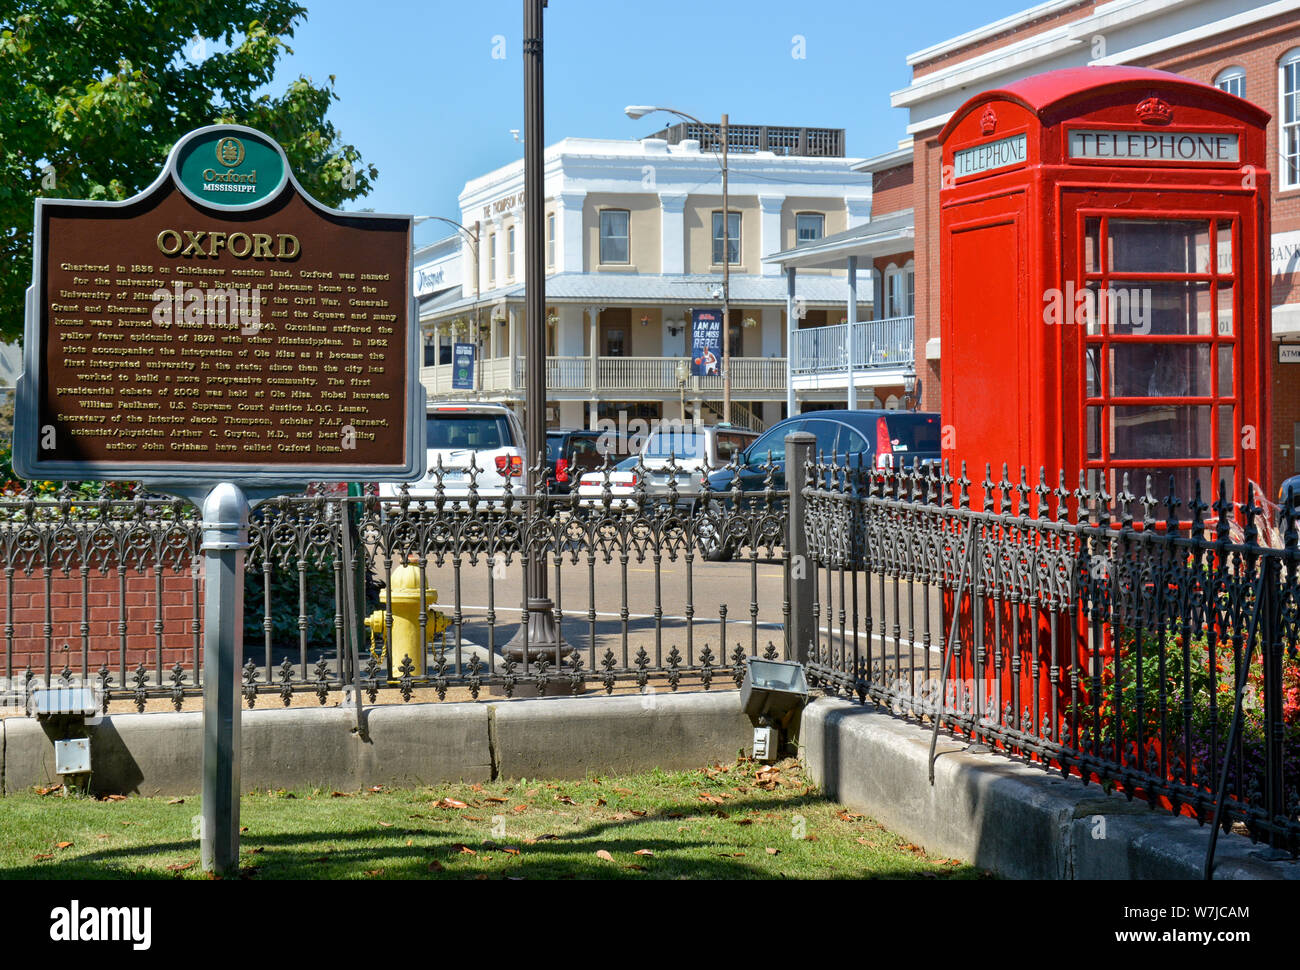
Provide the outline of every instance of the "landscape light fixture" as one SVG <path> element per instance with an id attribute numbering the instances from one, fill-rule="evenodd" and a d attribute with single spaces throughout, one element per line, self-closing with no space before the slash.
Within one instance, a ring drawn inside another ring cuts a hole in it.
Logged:
<path id="1" fill-rule="evenodd" d="M 749 656 L 740 692 L 741 709 L 755 725 L 753 740 L 753 756 L 755 760 L 766 762 L 776 761 L 781 747 L 780 738 L 782 729 L 787 727 L 793 715 L 807 703 L 809 692 L 803 666 L 799 662 L 770 660 Z"/>

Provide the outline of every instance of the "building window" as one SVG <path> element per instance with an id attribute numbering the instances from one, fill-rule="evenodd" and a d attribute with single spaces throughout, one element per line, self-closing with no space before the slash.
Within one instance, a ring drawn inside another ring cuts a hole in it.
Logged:
<path id="1" fill-rule="evenodd" d="M 1214 79 L 1214 85 L 1220 89 L 1241 98 L 1245 98 L 1245 70 L 1237 65 L 1222 70 Z"/>
<path id="2" fill-rule="evenodd" d="M 1300 187 L 1300 49 L 1296 49 L 1284 56 L 1280 63 L 1281 122 L 1280 147 L 1282 158 L 1281 175 L 1283 188 Z"/>
<path id="3" fill-rule="evenodd" d="M 625 264 L 630 262 L 629 234 L 629 211 L 608 209 L 600 211 L 600 260 L 601 264 L 612 263 L 621 263 Z"/>
<path id="4" fill-rule="evenodd" d="M 547 218 L 547 265 L 551 266 L 555 266 L 555 232 L 556 218 L 554 214 L 549 214 Z"/>
<path id="5" fill-rule="evenodd" d="M 796 215 L 796 245 L 807 243 L 821 239 L 824 234 L 824 215 L 817 213 L 801 213 Z"/>
<path id="6" fill-rule="evenodd" d="M 729 212 L 727 229 L 728 241 L 727 263 L 740 264 L 740 252 L 741 214 L 736 212 Z M 723 263 L 724 229 L 721 211 L 712 212 L 712 262 L 716 265 Z"/>
<path id="7" fill-rule="evenodd" d="M 496 261 L 495 234 L 489 234 L 487 242 L 488 256 L 488 280 L 489 284 L 494 283 L 496 276 Z"/>
<path id="8" fill-rule="evenodd" d="M 507 279 L 513 279 L 515 276 L 515 227 L 512 226 L 507 229 L 506 236 L 506 273 Z"/>
<path id="9" fill-rule="evenodd" d="M 885 317 L 890 318 L 910 316 L 914 313 L 914 263 L 910 259 L 902 269 L 891 263 L 885 270 L 884 280 Z"/>

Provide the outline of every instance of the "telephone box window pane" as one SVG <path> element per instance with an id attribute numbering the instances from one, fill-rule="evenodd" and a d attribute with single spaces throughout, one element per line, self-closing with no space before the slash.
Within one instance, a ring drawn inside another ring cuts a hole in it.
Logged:
<path id="1" fill-rule="evenodd" d="M 1233 419 L 1234 408 L 1230 405 L 1219 406 L 1218 425 L 1218 458 L 1230 458 L 1234 457 L 1236 434 Z"/>
<path id="2" fill-rule="evenodd" d="M 1084 238 L 1085 252 L 1085 272 L 1100 272 L 1100 219 L 1095 217 L 1085 219 L 1085 234 Z"/>
<path id="3" fill-rule="evenodd" d="M 1220 336 L 1231 336 L 1234 332 L 1233 309 L 1234 302 L 1233 295 L 1233 287 L 1229 285 L 1225 286 L 1221 285 L 1218 289 L 1217 326 L 1217 331 Z"/>
<path id="4" fill-rule="evenodd" d="M 1110 397 L 1212 397 L 1210 345 L 1197 345 L 1158 343 L 1116 343 L 1110 347 Z"/>
<path id="5" fill-rule="evenodd" d="M 1219 345 L 1218 350 L 1218 397 L 1234 397 L 1233 367 L 1233 347 L 1229 345 Z"/>
<path id="6" fill-rule="evenodd" d="M 1151 282 L 1142 281 L 1113 284 L 1107 291 L 1107 320 L 1113 334 L 1122 336 L 1169 335 L 1182 336 L 1211 334 L 1213 325 L 1210 286 L 1206 283 L 1173 281 Z"/>
<path id="7" fill-rule="evenodd" d="M 1084 291 L 1084 302 L 1082 310 L 1086 327 L 1086 334 L 1091 335 L 1100 335 L 1099 289 L 1099 283 L 1088 283 Z M 1077 323 L 1078 308 L 1065 306 L 1063 310 L 1063 323 L 1068 324 Z"/>
<path id="8" fill-rule="evenodd" d="M 1115 459 L 1209 459 L 1211 455 L 1211 408 L 1206 406 L 1144 405 L 1140 406 L 1115 406 L 1111 408 L 1110 423 L 1111 448 L 1109 457 Z"/>
<path id="9" fill-rule="evenodd" d="M 1214 479 L 1213 467 L 1205 466 L 1183 466 L 1179 467 L 1144 467 L 1111 469 L 1112 489 L 1117 493 L 1121 487 L 1124 473 L 1128 473 L 1129 490 L 1138 500 L 1145 494 L 1149 475 L 1151 496 L 1160 502 L 1169 496 L 1172 476 L 1173 493 L 1180 501 L 1180 506 L 1174 511 L 1177 518 L 1183 521 L 1192 517 L 1185 504 L 1195 495 L 1194 489 L 1199 483 L 1203 502 L 1208 500 Z M 1168 509 L 1162 506 L 1153 513 L 1162 521 L 1167 515 Z M 1141 514 L 1142 505 L 1135 503 L 1132 510 L 1135 515 Z"/>
<path id="10" fill-rule="evenodd" d="M 1232 240 L 1232 226 L 1231 222 L 1220 221 L 1217 225 L 1217 273 L 1224 275 L 1230 275 L 1234 272 Z"/>
<path id="11" fill-rule="evenodd" d="M 1116 272 L 1144 272 L 1199 273 L 1209 272 L 1209 221 L 1141 220 L 1126 220 L 1111 218 L 1108 224 L 1109 269 Z"/>
<path id="12" fill-rule="evenodd" d="M 1085 355 L 1086 379 L 1086 397 L 1093 398 L 1100 396 L 1099 356 L 1101 349 L 1099 345 L 1091 345 L 1086 348 Z"/>
<path id="13" fill-rule="evenodd" d="M 1217 478 L 1223 482 L 1226 500 L 1232 501 L 1234 496 L 1235 470 L 1232 466 L 1219 467 Z M 1218 499 L 1218 485 L 1216 481 L 1211 492 L 1203 492 L 1202 497 L 1208 504 Z M 1214 515 L 1213 510 L 1209 514 Z"/>
<path id="14" fill-rule="evenodd" d="M 1087 451 L 1087 458 L 1092 459 L 1101 459 L 1101 442 L 1102 438 L 1101 427 L 1101 408 L 1096 406 L 1086 407 Z"/>

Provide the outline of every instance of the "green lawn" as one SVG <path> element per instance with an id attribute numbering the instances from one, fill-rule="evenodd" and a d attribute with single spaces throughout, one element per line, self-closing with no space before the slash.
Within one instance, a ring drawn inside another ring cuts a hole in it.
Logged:
<path id="1" fill-rule="evenodd" d="M 770 769 L 746 761 L 694 771 L 649 773 L 573 781 L 521 780 L 407 790 L 249 792 L 241 808 L 243 876 L 257 879 L 718 878 L 972 878 L 985 875 L 967 864 L 935 856 L 882 829 L 878 824 L 819 797 L 794 760 Z M 0 797 L 0 878 L 110 879 L 131 878 L 205 878 L 199 867 L 195 822 L 199 799 L 136 798 L 100 801 L 56 792 Z"/>

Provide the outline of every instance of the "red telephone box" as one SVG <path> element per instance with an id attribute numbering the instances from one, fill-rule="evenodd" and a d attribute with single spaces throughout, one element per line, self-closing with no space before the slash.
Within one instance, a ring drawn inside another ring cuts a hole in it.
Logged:
<path id="1" fill-rule="evenodd" d="M 1083 469 L 1088 487 L 1116 493 L 1127 470 L 1132 493 L 1141 494 L 1148 472 L 1158 497 L 1166 495 L 1171 473 L 1179 499 L 1189 501 L 1198 482 L 1204 502 L 1212 502 L 1220 478 L 1239 502 L 1247 479 L 1266 486 L 1269 478 L 1269 179 L 1263 109 L 1216 88 L 1161 71 L 1123 67 L 1089 67 L 1050 71 L 971 98 L 943 128 L 940 209 L 942 391 L 947 459 L 967 460 L 970 479 L 982 480 L 986 461 L 997 479 L 1005 461 L 1015 479 L 1024 464 L 1034 484 L 1041 465 L 1055 487 L 1057 468 L 1073 490 Z"/>

